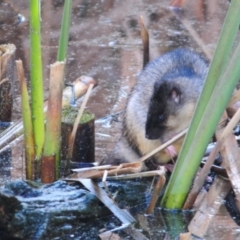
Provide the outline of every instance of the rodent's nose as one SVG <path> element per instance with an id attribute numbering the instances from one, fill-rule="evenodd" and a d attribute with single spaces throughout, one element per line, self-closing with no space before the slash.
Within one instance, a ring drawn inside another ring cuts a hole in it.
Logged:
<path id="1" fill-rule="evenodd" d="M 145 138 L 150 140 L 154 140 L 159 139 L 161 134 L 159 133 L 161 133 L 158 129 L 154 128 L 149 128 L 151 129 L 147 129 L 145 134 Z"/>

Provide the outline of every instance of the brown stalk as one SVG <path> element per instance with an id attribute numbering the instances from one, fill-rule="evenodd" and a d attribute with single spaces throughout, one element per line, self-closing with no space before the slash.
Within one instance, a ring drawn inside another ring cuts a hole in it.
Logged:
<path id="1" fill-rule="evenodd" d="M 226 196 L 231 188 L 231 186 L 230 182 L 223 179 L 217 176 L 214 181 L 214 182 L 210 188 L 209 192 L 206 195 L 199 208 L 194 217 L 191 221 L 188 227 L 189 231 L 193 234 L 201 238 L 206 234 L 207 230 L 211 225 L 213 219 L 216 215 L 218 213 L 219 209 L 223 202 L 223 200 Z"/>
<path id="2" fill-rule="evenodd" d="M 87 102 L 91 93 L 92 89 L 94 86 L 94 84 L 90 84 L 89 86 L 86 94 L 80 108 L 76 119 L 74 123 L 73 129 L 69 140 L 69 144 L 68 159 L 71 159 L 73 150 L 74 142 L 76 134 L 77 129 L 81 118 Z"/>
<path id="3" fill-rule="evenodd" d="M 239 121 L 240 119 L 240 110 L 239 108 L 237 112 L 234 116 L 223 131 L 216 144 L 213 150 L 210 154 L 206 162 L 199 175 L 195 180 L 193 184 L 193 186 L 191 190 L 183 207 L 183 209 L 187 209 L 191 208 L 197 196 L 201 189 L 214 161 L 217 155 L 221 149 L 224 143 L 227 138 L 232 132 L 233 129 Z M 223 120 L 224 119 L 219 120 L 222 122 Z"/>
<path id="4" fill-rule="evenodd" d="M 187 133 L 188 129 L 183 130 L 181 133 L 178 134 L 174 137 L 165 143 L 161 145 L 149 153 L 137 160 L 140 162 L 142 162 L 146 160 L 160 151 L 161 151 L 169 146 L 174 142 L 178 140 L 178 139 L 182 137 Z"/>
<path id="5" fill-rule="evenodd" d="M 65 62 L 57 62 L 52 64 L 50 70 L 50 81 L 49 90 L 48 109 L 46 115 L 46 129 L 44 145 L 43 151 L 42 166 L 42 183 L 49 183 L 54 181 L 56 177 L 55 178 L 56 168 L 60 165 L 55 163 L 56 159 L 56 155 L 58 151 L 60 142 L 61 118 L 62 103 L 61 103 L 63 88 L 63 80 L 64 74 Z"/>
<path id="6" fill-rule="evenodd" d="M 146 66 L 149 61 L 150 57 L 148 56 L 150 55 L 149 52 L 149 35 L 148 31 L 145 26 L 144 21 L 142 16 L 140 16 L 139 19 L 141 31 L 141 36 L 143 47 L 143 69 Z"/>
<path id="7" fill-rule="evenodd" d="M 238 101 L 240 100 L 240 89 L 236 90 L 238 91 L 235 91 L 230 100 L 228 104 L 228 107 L 230 107 Z"/>
<path id="8" fill-rule="evenodd" d="M 79 181 L 80 182 L 92 193 L 107 207 L 108 207 L 111 212 L 125 225 L 127 226 L 136 221 L 128 211 L 120 209 L 114 202 L 113 200 L 108 197 L 107 193 L 103 190 L 95 183 L 90 179 L 78 179 L 75 181 Z"/>
<path id="9" fill-rule="evenodd" d="M 18 77 L 20 81 L 21 97 L 21 104 L 23 120 L 24 128 L 24 142 L 25 154 L 26 174 L 26 179 L 30 180 L 34 180 L 35 178 L 34 159 L 35 161 L 35 151 L 33 133 L 31 114 L 31 112 L 29 102 L 29 98 L 25 76 L 23 67 L 22 62 L 21 60 L 16 61 L 16 62 Z"/>
<path id="10" fill-rule="evenodd" d="M 155 207 L 160 194 L 162 189 L 164 185 L 166 180 L 164 176 L 159 176 L 158 180 L 155 186 L 154 192 L 149 205 L 146 211 L 146 214 L 152 214 Z"/>
<path id="11" fill-rule="evenodd" d="M 163 176 L 165 175 L 165 168 L 163 167 L 159 167 L 159 169 L 154 171 L 145 172 L 141 172 L 142 166 L 143 165 L 139 162 L 134 162 L 136 163 L 130 163 L 122 164 L 118 166 L 109 166 L 109 165 L 90 168 L 74 169 L 74 173 L 68 178 L 66 179 L 77 178 L 102 178 L 104 174 L 105 171 L 107 171 L 107 178 L 110 179 L 120 180 L 121 179 L 128 179 L 145 177 L 156 176 L 156 175 Z"/>
<path id="12" fill-rule="evenodd" d="M 50 183 L 54 182 L 56 178 L 55 177 L 55 159 L 56 155 L 52 156 L 43 156 L 42 159 L 42 175 L 41 177 L 42 183 Z"/>
<path id="13" fill-rule="evenodd" d="M 185 232 L 187 233 L 180 233 L 179 236 L 179 240 L 192 240 L 191 233 L 189 232 Z"/>

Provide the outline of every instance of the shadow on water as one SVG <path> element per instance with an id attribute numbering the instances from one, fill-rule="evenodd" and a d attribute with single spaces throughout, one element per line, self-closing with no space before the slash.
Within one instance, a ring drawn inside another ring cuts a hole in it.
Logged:
<path id="1" fill-rule="evenodd" d="M 161 1 L 151 0 L 142 1 L 96 0 L 73 0 L 73 6 L 66 74 L 66 81 L 71 82 L 82 75 L 92 76 L 98 82 L 98 86 L 93 92 L 88 104 L 88 109 L 95 114 L 97 120 L 123 110 L 129 93 L 137 75 L 141 71 L 142 61 L 142 49 L 138 19 L 139 15 L 142 15 L 150 34 L 150 53 L 152 60 L 161 54 L 178 47 L 187 47 L 200 53 L 207 58 L 203 48 L 207 49 L 209 56 L 213 54 L 228 5 L 228 1 L 222 0 L 205 1 L 201 0 L 194 1 L 186 0 L 184 7 L 184 21 L 179 20 L 169 9 L 170 1 L 166 0 Z M 10 6 L 0 1 L 0 43 L 14 43 L 18 50 L 15 57 L 24 60 L 26 75 L 29 79 L 29 49 L 28 0 L 9 0 Z M 52 0 L 50 1 L 42 1 L 42 42 L 45 89 L 45 99 L 48 95 L 49 65 L 55 62 L 56 58 L 60 26 L 64 0 Z M 22 149 L 18 144 L 1 154 L 0 163 L 0 176 L 2 185 L 10 179 L 21 179 L 24 174 L 24 168 L 22 156 Z M 96 122 L 96 161 L 100 160 L 113 148 L 121 133 L 121 117 L 119 122 L 113 121 L 106 127 L 101 120 Z M 156 215 L 148 217 L 147 224 L 145 231 L 149 231 L 149 239 L 163 239 L 167 230 L 170 235 L 175 226 L 168 228 L 160 228 L 168 221 L 175 222 L 176 213 L 173 218 L 162 215 L 156 209 Z M 14 90 L 14 103 L 13 122 L 21 117 L 20 106 L 19 85 L 16 80 Z M 234 240 L 237 235 L 234 231 L 235 225 L 229 224 L 230 228 L 224 232 Z M 19 12 L 26 20 L 22 25 L 17 22 Z M 71 239 L 71 235 L 61 236 L 56 235 L 54 239 Z M 211 231 L 208 239 L 216 239 L 217 231 Z M 66 231 L 70 233 L 73 226 L 65 224 Z M 84 238 L 78 239 L 89 239 L 80 227 L 79 234 L 85 234 Z M 85 224 L 94 228 L 95 220 Z M 142 221 L 143 215 L 136 216 L 138 221 Z M 229 239 L 222 233 L 221 239 Z M 215 221 L 214 230 L 219 228 Z M 220 225 L 225 228 L 227 224 Z"/>

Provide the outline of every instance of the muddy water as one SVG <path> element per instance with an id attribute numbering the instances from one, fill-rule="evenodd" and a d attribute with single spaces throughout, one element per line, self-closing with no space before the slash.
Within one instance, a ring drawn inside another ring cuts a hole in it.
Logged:
<path id="1" fill-rule="evenodd" d="M 200 53 L 209 60 L 213 54 L 228 5 L 228 0 L 197 1 L 186 0 L 183 8 L 185 13 L 180 17 L 169 10 L 170 1 L 166 0 L 159 1 L 155 0 L 136 1 L 132 0 L 125 1 L 115 0 L 73 0 L 73 6 L 66 74 L 66 82 L 71 82 L 82 75 L 92 76 L 98 83 L 88 103 L 89 110 L 94 113 L 97 119 L 101 119 L 108 115 L 122 111 L 124 108 L 127 96 L 133 85 L 136 77 L 142 67 L 142 49 L 138 19 L 139 15 L 143 16 L 145 23 L 150 35 L 150 55 L 152 60 L 161 54 L 177 47 L 187 47 Z M 29 51 L 28 0 L 9 0 L 12 6 L 6 6 L 0 3 L 0 11 L 6 13 L 0 23 L 0 43 L 7 42 L 17 44 L 17 58 L 24 60 L 26 75 L 29 80 Z M 49 67 L 56 59 L 59 34 L 64 0 L 42 0 L 42 42 L 45 97 L 47 100 L 48 92 Z M 108 152 L 112 149 L 120 135 L 121 122 L 113 122 L 103 125 L 103 121 L 98 121 L 96 125 L 96 160 L 100 160 Z M 4 179 L 15 178 L 22 178 L 23 172 L 22 148 L 14 147 L 12 153 L 14 157 L 11 163 L 4 167 Z M 13 122 L 21 117 L 20 109 L 19 86 L 17 82 L 14 88 L 14 107 Z M 26 21 L 20 24 L 15 21 L 18 13 L 26 17 Z"/>

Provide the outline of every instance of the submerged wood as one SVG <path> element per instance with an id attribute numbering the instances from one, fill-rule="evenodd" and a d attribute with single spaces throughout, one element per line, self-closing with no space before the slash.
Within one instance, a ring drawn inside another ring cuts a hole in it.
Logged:
<path id="1" fill-rule="evenodd" d="M 5 45 L 0 45 L 0 121 L 5 122 L 11 122 L 12 110 L 13 96 L 12 94 L 14 86 L 14 77 L 15 55 L 16 49 L 15 45 L 11 44 L 3 44 Z"/>
<path id="2" fill-rule="evenodd" d="M 137 229 L 132 225 L 128 227 L 127 227 L 124 229 L 122 230 L 130 236 L 133 238 L 131 239 L 144 240 L 148 240 L 150 239 L 145 236 L 144 235 L 141 230 L 142 229 Z M 108 240 L 110 239 L 112 240 L 110 237 Z"/>
<path id="3" fill-rule="evenodd" d="M 215 180 L 208 193 L 205 193 L 205 197 L 200 206 L 199 209 L 191 222 L 189 226 L 189 230 L 194 234 L 202 238 L 211 224 L 213 218 L 217 213 L 221 203 L 228 193 L 232 185 L 234 190 L 239 193 L 239 186 L 238 188 L 239 182 L 238 172 L 239 166 L 237 169 L 239 154 L 239 150 L 237 142 L 234 135 L 230 134 L 227 138 L 227 135 L 224 135 L 224 131 L 226 133 L 226 129 L 217 131 L 216 136 L 219 141 L 221 141 L 224 139 L 222 136 L 226 137 L 226 140 L 221 151 L 221 155 L 223 159 L 222 166 L 226 168 L 231 182 L 222 179 L 217 176 Z M 235 118 L 235 123 L 231 120 L 233 127 L 229 123 L 228 126 L 230 131 L 238 121 L 239 115 L 238 117 L 236 113 Z M 225 112 L 221 120 L 223 120 L 227 117 Z"/>
<path id="4" fill-rule="evenodd" d="M 110 199 L 104 190 L 103 190 L 95 183 L 90 179 L 78 179 L 75 181 L 79 181 L 92 193 L 102 202 L 103 202 L 105 206 L 109 208 L 109 209 L 122 223 L 124 228 L 128 226 L 132 223 L 137 222 L 127 210 L 123 210 L 118 207 L 111 198 Z"/>
<path id="5" fill-rule="evenodd" d="M 85 162 L 90 163 L 95 161 L 95 123 L 94 125 L 95 120 L 94 115 L 92 115 L 93 117 L 88 122 L 79 124 L 77 129 L 75 138 L 72 156 L 71 162 Z"/>
<path id="6" fill-rule="evenodd" d="M 73 152 L 71 160 L 73 162 L 94 162 L 94 158 L 95 156 L 94 151 L 95 141 L 94 136 L 95 138 L 94 131 L 94 116 L 93 114 L 93 118 L 88 121 L 88 122 L 83 123 L 79 122 L 77 130 L 73 148 Z M 68 123 L 63 120 L 62 123 L 62 146 L 61 153 L 62 159 L 67 159 L 67 157 L 69 141 L 73 128 L 73 123 Z"/>
<path id="7" fill-rule="evenodd" d="M 221 155 L 223 160 L 221 165 L 226 171 L 236 197 L 236 203 L 239 209 L 240 209 L 240 177 L 239 173 L 240 165 L 239 157 L 240 155 L 240 151 L 239 146 L 234 134 L 232 132 L 227 138 L 223 147 L 221 151 Z M 240 113 L 240 107 L 232 119 L 229 123 L 230 124 L 234 118 L 236 119 L 235 123 L 232 124 L 234 125 L 239 117 Z"/>
<path id="8" fill-rule="evenodd" d="M 240 163 L 239 158 L 240 154 L 240 150 L 236 139 L 234 135 L 232 134 L 227 138 L 226 142 L 223 147 L 221 153 L 223 160 L 222 164 L 220 165 L 225 169 L 226 169 L 227 174 L 233 189 L 236 196 L 236 202 L 239 208 L 240 206 L 240 174 L 239 176 Z"/>
<path id="9" fill-rule="evenodd" d="M 73 147 L 73 151 L 71 161 L 71 167 L 68 157 L 69 147 L 69 143 L 73 129 L 74 122 L 78 113 L 77 109 L 73 107 L 70 107 L 63 109 L 62 113 L 61 132 L 62 132 L 61 137 L 61 176 L 65 176 L 69 174 L 69 167 L 79 168 L 79 162 L 89 163 L 95 161 L 95 127 L 94 123 L 95 117 L 94 115 L 85 111 L 79 123 L 78 124 L 74 143 Z"/>
<path id="10" fill-rule="evenodd" d="M 73 98 L 77 99 L 84 95 L 85 94 L 87 90 L 89 85 L 92 84 L 97 85 L 96 81 L 92 78 L 85 76 L 81 76 L 81 77 L 77 79 L 72 83 L 74 86 L 74 90 L 73 92 L 71 87 L 66 87 L 63 92 L 63 94 L 62 107 L 69 106 Z M 2 152 L 4 147 L 11 143 L 15 139 L 23 134 L 23 125 L 22 120 L 18 120 L 18 121 L 2 133 L 0 135 L 0 152 Z"/>
<path id="11" fill-rule="evenodd" d="M 159 176 L 159 178 L 155 186 L 154 192 L 149 205 L 146 211 L 146 214 L 152 214 L 156 205 L 158 199 L 160 195 L 161 191 L 165 184 L 166 180 L 167 179 L 163 176 Z"/>
<path id="12" fill-rule="evenodd" d="M 206 195 L 194 217 L 191 221 L 188 227 L 189 231 L 193 234 L 201 238 L 205 235 L 208 229 L 211 225 L 213 219 L 217 213 L 220 207 L 223 203 L 223 201 L 226 196 L 231 188 L 231 186 L 230 182 L 216 176 L 214 182 L 210 188 L 209 192 Z"/>

